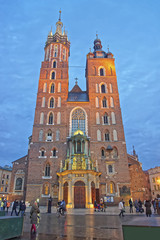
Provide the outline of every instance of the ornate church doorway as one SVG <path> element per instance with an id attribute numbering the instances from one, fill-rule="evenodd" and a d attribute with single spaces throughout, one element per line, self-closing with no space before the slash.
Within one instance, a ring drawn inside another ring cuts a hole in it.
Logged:
<path id="1" fill-rule="evenodd" d="M 86 199 L 85 192 L 85 186 L 84 182 L 80 181 L 77 181 L 74 185 L 74 207 L 77 208 L 85 208 Z"/>
<path id="2" fill-rule="evenodd" d="M 65 203 L 68 204 L 68 183 L 66 181 L 64 184 L 63 192 Z"/>

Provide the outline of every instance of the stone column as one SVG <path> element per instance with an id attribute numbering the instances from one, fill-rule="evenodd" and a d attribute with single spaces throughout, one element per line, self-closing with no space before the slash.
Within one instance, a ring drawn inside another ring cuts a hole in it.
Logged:
<path id="1" fill-rule="evenodd" d="M 60 177 L 59 180 L 59 200 L 60 200 L 64 199 L 61 197 L 63 197 L 62 190 L 63 192 L 62 185 L 62 177 Z"/>
<path id="2" fill-rule="evenodd" d="M 68 208 L 72 208 L 72 180 L 69 180 L 68 183 L 69 184 L 68 189 Z"/>

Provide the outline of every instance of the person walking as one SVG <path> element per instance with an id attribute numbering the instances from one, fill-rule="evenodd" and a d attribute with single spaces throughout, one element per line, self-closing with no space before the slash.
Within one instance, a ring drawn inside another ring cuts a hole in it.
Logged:
<path id="1" fill-rule="evenodd" d="M 131 198 L 129 201 L 130 209 L 130 213 L 133 213 L 133 202 Z"/>
<path id="2" fill-rule="evenodd" d="M 146 200 L 145 204 L 146 210 L 146 216 L 149 217 L 147 216 L 151 217 L 151 204 L 149 200 Z"/>
<path id="3" fill-rule="evenodd" d="M 4 202 L 2 200 L 1 203 L 1 211 L 3 211 Z"/>
<path id="4" fill-rule="evenodd" d="M 37 202 L 35 201 L 30 211 L 31 225 L 32 223 L 31 230 L 31 234 L 33 233 L 37 233 L 36 232 L 37 216 L 39 212 L 40 214 L 40 211 L 38 207 Z"/>
<path id="5" fill-rule="evenodd" d="M 120 212 L 119 216 L 121 216 L 121 214 L 124 218 L 124 214 L 123 213 L 125 212 L 123 202 L 123 198 L 119 203 L 119 208 Z"/>
<path id="6" fill-rule="evenodd" d="M 13 204 L 11 215 L 12 216 L 13 212 L 14 210 L 17 217 L 18 215 L 17 210 L 18 202 L 15 198 L 15 200 Z"/>
<path id="7" fill-rule="evenodd" d="M 48 200 L 48 213 L 51 213 L 52 200 L 51 195 L 50 198 Z"/>
<path id="8" fill-rule="evenodd" d="M 10 206 L 10 202 L 8 200 L 6 205 L 7 209 L 7 212 L 8 214 L 8 210 Z"/>
<path id="9" fill-rule="evenodd" d="M 21 211 L 21 216 L 25 216 L 24 215 L 26 208 L 25 202 L 23 201 L 24 200 L 20 201 L 20 206 L 18 214 L 19 215 Z"/>

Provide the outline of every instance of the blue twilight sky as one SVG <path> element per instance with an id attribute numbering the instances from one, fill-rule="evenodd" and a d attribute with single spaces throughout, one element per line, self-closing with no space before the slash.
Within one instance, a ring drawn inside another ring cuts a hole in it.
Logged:
<path id="1" fill-rule="evenodd" d="M 53 0 L 0 0 L 0 100 L 0 165 L 11 164 L 11 162 L 27 154 L 28 138 L 32 133 L 40 68 L 44 57 L 44 47 L 47 36 L 52 26 L 53 32 L 55 32 L 55 24 L 58 19 L 60 7 L 62 11 L 62 20 L 68 33 L 71 44 L 70 66 L 81 66 L 85 68 L 76 68 L 70 67 L 69 73 L 70 85 L 70 90 L 74 84 L 74 78 L 78 76 L 80 88 L 85 91 L 85 73 L 86 55 L 93 46 L 93 42 L 97 31 L 103 46 L 103 50 L 107 51 L 108 44 L 115 58 L 117 76 L 124 127 L 128 153 L 131 153 L 133 144 L 134 145 L 145 170 L 160 165 L 160 98 L 160 0 L 101 0 L 97 1 L 93 0 L 72 0 L 66 1 L 61 0 L 57 1 Z"/>

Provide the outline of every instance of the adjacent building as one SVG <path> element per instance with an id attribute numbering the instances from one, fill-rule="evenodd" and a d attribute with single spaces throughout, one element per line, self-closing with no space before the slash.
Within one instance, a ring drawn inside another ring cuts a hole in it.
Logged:
<path id="1" fill-rule="evenodd" d="M 9 194 L 10 190 L 10 186 L 11 178 L 12 168 L 9 166 L 7 165 L 3 167 L 0 166 L 0 200 L 4 199 L 8 199 Z"/>
<path id="2" fill-rule="evenodd" d="M 152 168 L 148 170 L 149 177 L 150 181 L 151 189 L 152 199 L 159 198 L 160 198 L 160 167 L 154 167 L 156 168 Z"/>

